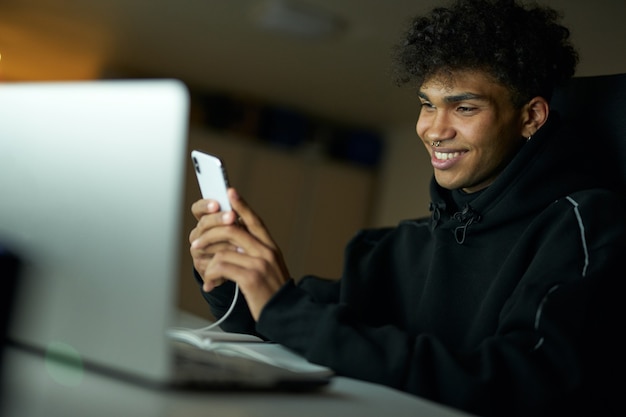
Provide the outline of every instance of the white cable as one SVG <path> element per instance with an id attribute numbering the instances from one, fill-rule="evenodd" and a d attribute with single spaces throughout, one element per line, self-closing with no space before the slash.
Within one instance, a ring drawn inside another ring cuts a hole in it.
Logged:
<path id="1" fill-rule="evenodd" d="M 205 327 L 198 329 L 195 330 L 198 331 L 203 331 L 210 330 L 218 326 L 225 321 L 232 312 L 233 311 L 237 301 L 239 292 L 239 288 L 238 284 L 234 284 L 236 285 L 232 303 L 227 311 L 220 319 L 213 323 Z"/>

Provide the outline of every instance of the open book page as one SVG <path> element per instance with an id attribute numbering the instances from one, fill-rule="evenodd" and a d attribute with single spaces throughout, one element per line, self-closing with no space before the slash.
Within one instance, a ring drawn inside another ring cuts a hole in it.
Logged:
<path id="1" fill-rule="evenodd" d="M 175 321 L 175 325 L 169 328 L 166 333 L 170 339 L 175 340 L 193 345 L 201 349 L 205 349 L 210 344 L 217 341 L 250 342 L 262 342 L 262 339 L 252 335 L 247 334 L 233 333 L 223 331 L 215 322 L 211 323 L 205 319 L 181 310 L 179 311 Z"/>
<path id="2" fill-rule="evenodd" d="M 172 340 L 193 346 L 202 350 L 232 357 L 239 357 L 260 362 L 298 373 L 332 375 L 332 371 L 328 368 L 308 362 L 306 359 L 283 346 L 272 342 L 266 342 L 255 336 L 247 334 L 230 333 L 219 330 L 215 330 L 180 328 L 172 328 L 167 331 L 168 337 Z"/>
<path id="3" fill-rule="evenodd" d="M 168 337 L 172 339 L 191 344 L 201 349 L 206 349 L 212 344 L 216 342 L 263 342 L 263 340 L 253 335 L 236 333 L 225 332 L 220 330 L 216 330 L 181 328 L 170 328 L 167 332 Z"/>
<path id="4" fill-rule="evenodd" d="M 307 373 L 326 374 L 331 375 L 332 371 L 328 368 L 323 366 L 311 363 L 301 356 L 279 344 L 269 342 L 255 343 L 225 342 L 219 342 L 214 344 L 208 349 L 215 352 L 227 355 L 243 357 L 262 362 L 298 373 Z"/>

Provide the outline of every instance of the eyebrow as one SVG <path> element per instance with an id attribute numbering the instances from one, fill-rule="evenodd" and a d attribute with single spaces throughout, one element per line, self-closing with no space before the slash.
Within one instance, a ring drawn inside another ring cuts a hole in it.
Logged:
<path id="1" fill-rule="evenodd" d="M 444 97 L 444 101 L 448 103 L 454 103 L 469 100 L 475 100 L 488 101 L 487 96 L 466 92 L 468 93 L 463 93 L 455 95 L 447 96 Z M 418 94 L 419 97 L 425 100 L 430 101 L 429 97 L 424 93 L 420 91 Z"/>

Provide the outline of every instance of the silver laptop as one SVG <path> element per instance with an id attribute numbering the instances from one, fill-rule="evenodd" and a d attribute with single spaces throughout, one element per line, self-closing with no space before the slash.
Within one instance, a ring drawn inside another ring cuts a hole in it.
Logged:
<path id="1" fill-rule="evenodd" d="M 179 264 L 191 259 L 179 259 L 180 245 L 185 233 L 182 229 L 184 184 L 187 155 L 188 91 L 181 82 L 173 80 L 113 81 L 92 81 L 0 84 L 0 243 L 20 256 L 24 264 L 8 338 L 18 346 L 79 361 L 92 368 L 160 385 L 184 385 L 190 379 L 201 385 L 223 387 L 319 386 L 328 382 L 328 376 L 300 375 L 253 362 L 244 364 L 230 356 L 225 358 L 186 347 L 182 356 L 165 334 L 175 322 Z M 186 370 L 180 374 L 181 363 Z"/>

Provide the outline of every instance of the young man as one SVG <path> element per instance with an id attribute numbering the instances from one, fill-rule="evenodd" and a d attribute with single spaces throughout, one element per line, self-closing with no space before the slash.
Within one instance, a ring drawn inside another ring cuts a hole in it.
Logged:
<path id="1" fill-rule="evenodd" d="M 216 202 L 200 200 L 191 208 L 199 223 L 190 236 L 191 252 L 203 294 L 217 317 L 222 316 L 232 301 L 235 282 L 245 297 L 221 327 L 232 331 L 253 332 L 293 349 L 314 362 L 329 366 L 339 374 L 384 384 L 481 415 L 572 415 L 582 411 L 597 414 L 606 403 L 604 371 L 611 358 L 601 352 L 611 346 L 609 309 L 601 307 L 604 299 L 615 293 L 615 272 L 626 249 L 625 209 L 621 197 L 603 187 L 603 179 L 582 173 L 570 159 L 568 147 L 573 134 L 550 110 L 549 101 L 554 87 L 574 74 L 577 56 L 568 39 L 569 31 L 557 23 L 557 14 L 548 8 L 525 8 L 512 1 L 462 0 L 414 20 L 397 54 L 400 81 L 417 87 L 421 108 L 415 131 L 431 157 L 434 175 L 431 185 L 431 218 L 403 221 L 393 228 L 361 231 L 348 245 L 342 278 L 337 283 L 306 276 L 295 285 L 271 236 L 253 210 L 231 188 L 230 197 L 234 212 L 220 212 Z M 235 223 L 237 215 L 245 227 Z"/>

